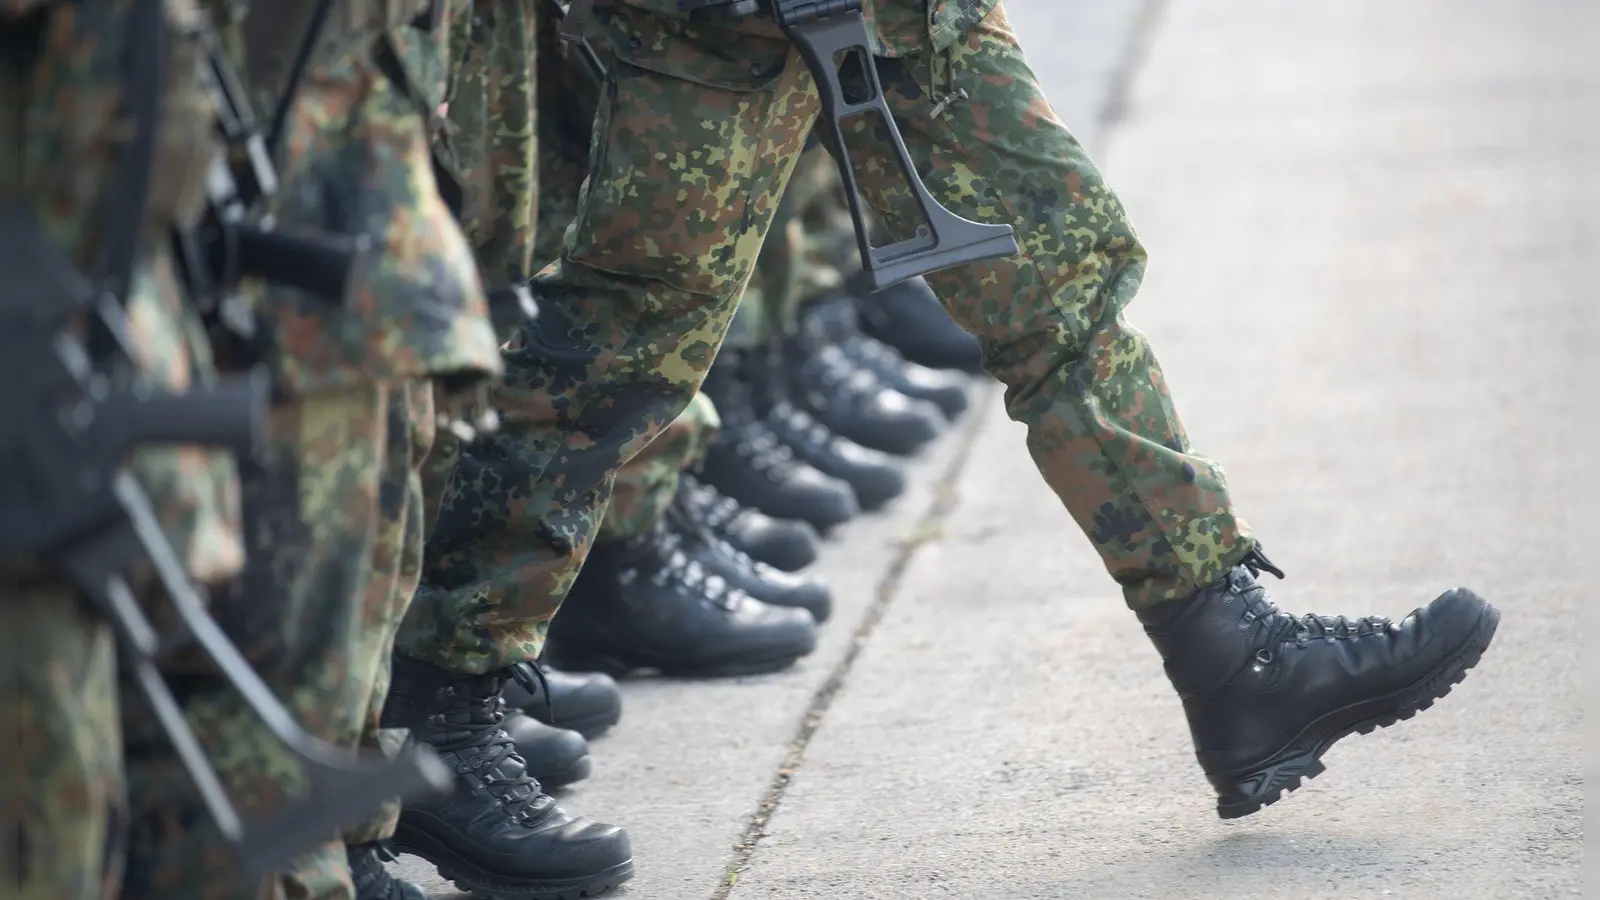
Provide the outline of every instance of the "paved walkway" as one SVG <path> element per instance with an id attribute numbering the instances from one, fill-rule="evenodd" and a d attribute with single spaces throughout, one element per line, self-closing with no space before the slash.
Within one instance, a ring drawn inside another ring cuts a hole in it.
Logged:
<path id="1" fill-rule="evenodd" d="M 1585 361 L 1600 251 L 1600 3 L 1540 0 L 1009 0 L 1010 13 L 1052 95 L 1119 188 L 1152 251 L 1153 269 L 1131 317 L 1153 336 L 1197 446 L 1227 463 L 1241 507 L 1290 577 L 1275 592 L 1293 610 L 1402 614 L 1455 581 L 1475 586 L 1506 611 L 1496 646 L 1460 689 L 1412 723 L 1338 746 L 1326 774 L 1265 812 L 1238 822 L 1219 822 L 1156 658 L 1076 529 L 1038 479 L 994 392 L 965 428 L 920 462 L 922 487 L 887 515 L 852 526 L 823 562 L 843 601 L 819 654 L 792 672 L 735 684 L 630 683 L 624 725 L 595 745 L 596 777 L 563 799 L 572 808 L 629 827 L 639 872 L 620 900 L 799 900 L 803 898 L 1427 898 L 1540 900 L 1580 896 L 1583 824 L 1583 731 L 1579 675 L 1580 529 L 1593 515 L 1574 492 L 1593 480 L 1579 451 Z M 402 869 L 444 891 L 424 864 L 407 858 Z"/>

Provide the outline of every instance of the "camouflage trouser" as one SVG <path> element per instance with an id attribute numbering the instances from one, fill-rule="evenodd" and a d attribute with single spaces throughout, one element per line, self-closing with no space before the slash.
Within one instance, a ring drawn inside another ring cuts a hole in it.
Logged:
<path id="1" fill-rule="evenodd" d="M 123 718 L 141 718 L 142 706 L 121 706 L 115 645 L 105 622 L 35 562 L 8 557 L 0 570 L 0 731 L 0 895 L 11 900 L 111 900 L 123 876 L 128 808 L 124 775 Z M 90 274 L 110 222 L 105 201 L 120 186 L 122 147 L 131 136 L 129 107 L 120 104 L 130 2 L 59 3 L 29 19 L 20 16 L 43 3 L 0 1 L 0 209 L 19 203 L 37 222 L 45 239 Z M 214 151 L 211 114 L 195 78 L 195 47 L 184 30 L 170 32 L 162 108 L 146 217 L 136 223 L 156 250 L 137 262 L 125 301 L 132 367 L 118 366 L 111 377 L 121 388 L 135 369 L 146 385 L 179 390 L 214 374 L 208 349 L 187 317 L 165 250 L 166 229 L 195 213 L 201 174 Z M 172 547 L 197 583 L 214 583 L 233 575 L 242 563 L 236 467 L 229 457 L 192 448 L 139 449 L 130 468 L 146 489 Z M 237 747 L 220 741 L 207 748 L 224 755 Z M 28 472 L 10 467 L 5 476 L 27 478 Z"/>
<path id="2" fill-rule="evenodd" d="M 373 560 L 366 584 L 366 640 L 360 649 L 362 670 L 373 673 L 359 744 L 365 753 L 391 756 L 403 740 L 403 732 L 378 727 L 389 688 L 389 652 L 422 572 L 422 466 L 434 444 L 434 386 L 426 381 L 415 381 L 389 393 L 389 442 L 378 487 L 378 534 L 373 542 Z M 343 835 L 348 845 L 392 839 L 401 808 L 396 801 Z M 323 897 L 312 890 L 304 890 L 303 897 Z"/>
<path id="3" fill-rule="evenodd" d="M 401 733 L 379 728 L 379 721 L 388 688 L 390 656 L 394 638 L 420 576 L 423 522 L 420 468 L 434 441 L 433 387 L 428 381 L 417 381 L 392 388 L 384 394 L 385 444 L 376 490 L 376 520 L 358 613 L 362 617 L 343 651 L 348 676 L 344 690 L 328 695 L 328 702 L 338 704 L 345 711 L 336 731 L 325 736 L 369 754 L 392 755 L 404 740 Z M 391 838 L 400 809 L 397 800 L 345 832 L 342 841 L 332 841 L 298 860 L 282 877 L 286 899 L 294 900 L 353 900 L 344 847 Z"/>
<path id="4" fill-rule="evenodd" d="M 611 499 L 596 538 L 600 541 L 618 541 L 646 534 L 664 516 L 678 489 L 681 474 L 697 465 L 715 437 L 720 424 L 714 407 L 707 395 L 697 394 L 686 409 L 647 446 L 618 470 Z"/>
<path id="5" fill-rule="evenodd" d="M 801 301 L 839 286 L 844 280 L 839 258 L 858 259 L 851 222 L 831 196 L 841 185 L 834 161 L 820 145 L 804 151 L 758 257 L 756 269 L 742 295 L 724 341 L 724 347 L 754 348 L 795 330 Z M 697 393 L 687 408 L 660 435 L 618 470 L 609 505 L 596 540 L 618 540 L 645 534 L 666 511 L 678 487 L 679 475 L 697 464 L 712 441 L 720 424 L 709 396 Z"/>
<path id="6" fill-rule="evenodd" d="M 725 347 L 752 348 L 795 330 L 801 301 L 842 285 L 845 275 L 841 265 L 860 264 L 849 213 L 841 216 L 833 195 L 841 189 L 841 180 L 832 157 L 819 143 L 802 152 L 758 256 L 756 268 L 745 291 L 724 340 Z"/>

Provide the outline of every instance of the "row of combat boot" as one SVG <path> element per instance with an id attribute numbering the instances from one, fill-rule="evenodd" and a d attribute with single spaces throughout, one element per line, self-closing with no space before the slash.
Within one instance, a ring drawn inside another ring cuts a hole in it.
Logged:
<path id="1" fill-rule="evenodd" d="M 429 745 L 458 775 L 454 796 L 410 802 L 403 810 L 392 846 L 369 844 L 348 849 L 359 900 L 424 900 L 422 890 L 393 876 L 384 865 L 398 851 L 423 857 L 460 889 L 489 900 L 561 900 L 591 896 L 629 879 L 634 868 L 625 831 L 566 813 L 547 792 L 584 780 L 591 772 L 589 741 L 620 722 L 622 702 L 615 678 L 647 670 L 682 678 L 732 677 L 780 671 L 815 650 L 818 626 L 832 615 L 832 596 L 824 580 L 801 572 L 818 558 L 820 534 L 895 498 L 907 487 L 902 461 L 941 434 L 965 409 L 978 355 L 976 341 L 954 325 L 925 284 L 914 280 L 863 300 L 844 291 L 808 303 L 796 332 L 758 350 L 723 349 L 703 385 L 723 424 L 699 471 L 683 477 L 668 512 L 649 533 L 629 540 L 597 543 L 552 624 L 541 663 L 468 679 L 396 654 L 383 722 Z"/>

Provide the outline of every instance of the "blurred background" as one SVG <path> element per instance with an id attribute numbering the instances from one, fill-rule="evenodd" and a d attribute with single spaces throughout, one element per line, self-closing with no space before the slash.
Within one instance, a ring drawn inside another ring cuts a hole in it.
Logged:
<path id="1" fill-rule="evenodd" d="M 1548 898 L 1580 896 L 1584 804 L 1581 633 L 1594 573 L 1596 353 L 1600 233 L 1600 3 L 1563 0 L 1006 0 L 1007 12 L 1055 106 L 1117 188 L 1152 255 L 1149 276 L 1129 318 L 1152 336 L 1196 447 L 1226 465 L 1241 509 L 1289 579 L 1273 589 L 1292 610 L 1402 615 L 1452 584 L 1471 585 L 1505 610 L 1497 645 L 1452 697 L 1407 727 L 1349 741 L 1328 755 L 1329 772 L 1270 810 L 1240 822 L 1219 822 L 1158 662 L 1091 550 L 1038 477 L 992 383 L 971 378 L 971 408 L 946 433 L 903 462 L 907 487 L 889 506 L 837 528 L 814 567 L 832 583 L 834 611 L 816 652 L 780 674 L 720 681 L 628 680 L 624 726 L 593 745 L 595 777 L 565 793 L 563 804 L 629 829 L 639 873 L 617 896 L 655 900 L 847 898 Z M 406 874 L 453 897 L 420 860 L 404 860 Z"/>

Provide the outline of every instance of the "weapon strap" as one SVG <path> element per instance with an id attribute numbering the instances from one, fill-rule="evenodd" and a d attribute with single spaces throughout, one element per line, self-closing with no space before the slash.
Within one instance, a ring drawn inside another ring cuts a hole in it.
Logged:
<path id="1" fill-rule="evenodd" d="M 333 9 L 334 0 L 319 0 L 297 50 L 283 94 L 279 99 L 266 139 L 267 152 L 271 158 L 277 159 L 281 143 L 285 139 L 290 115 L 302 81 Z"/>

